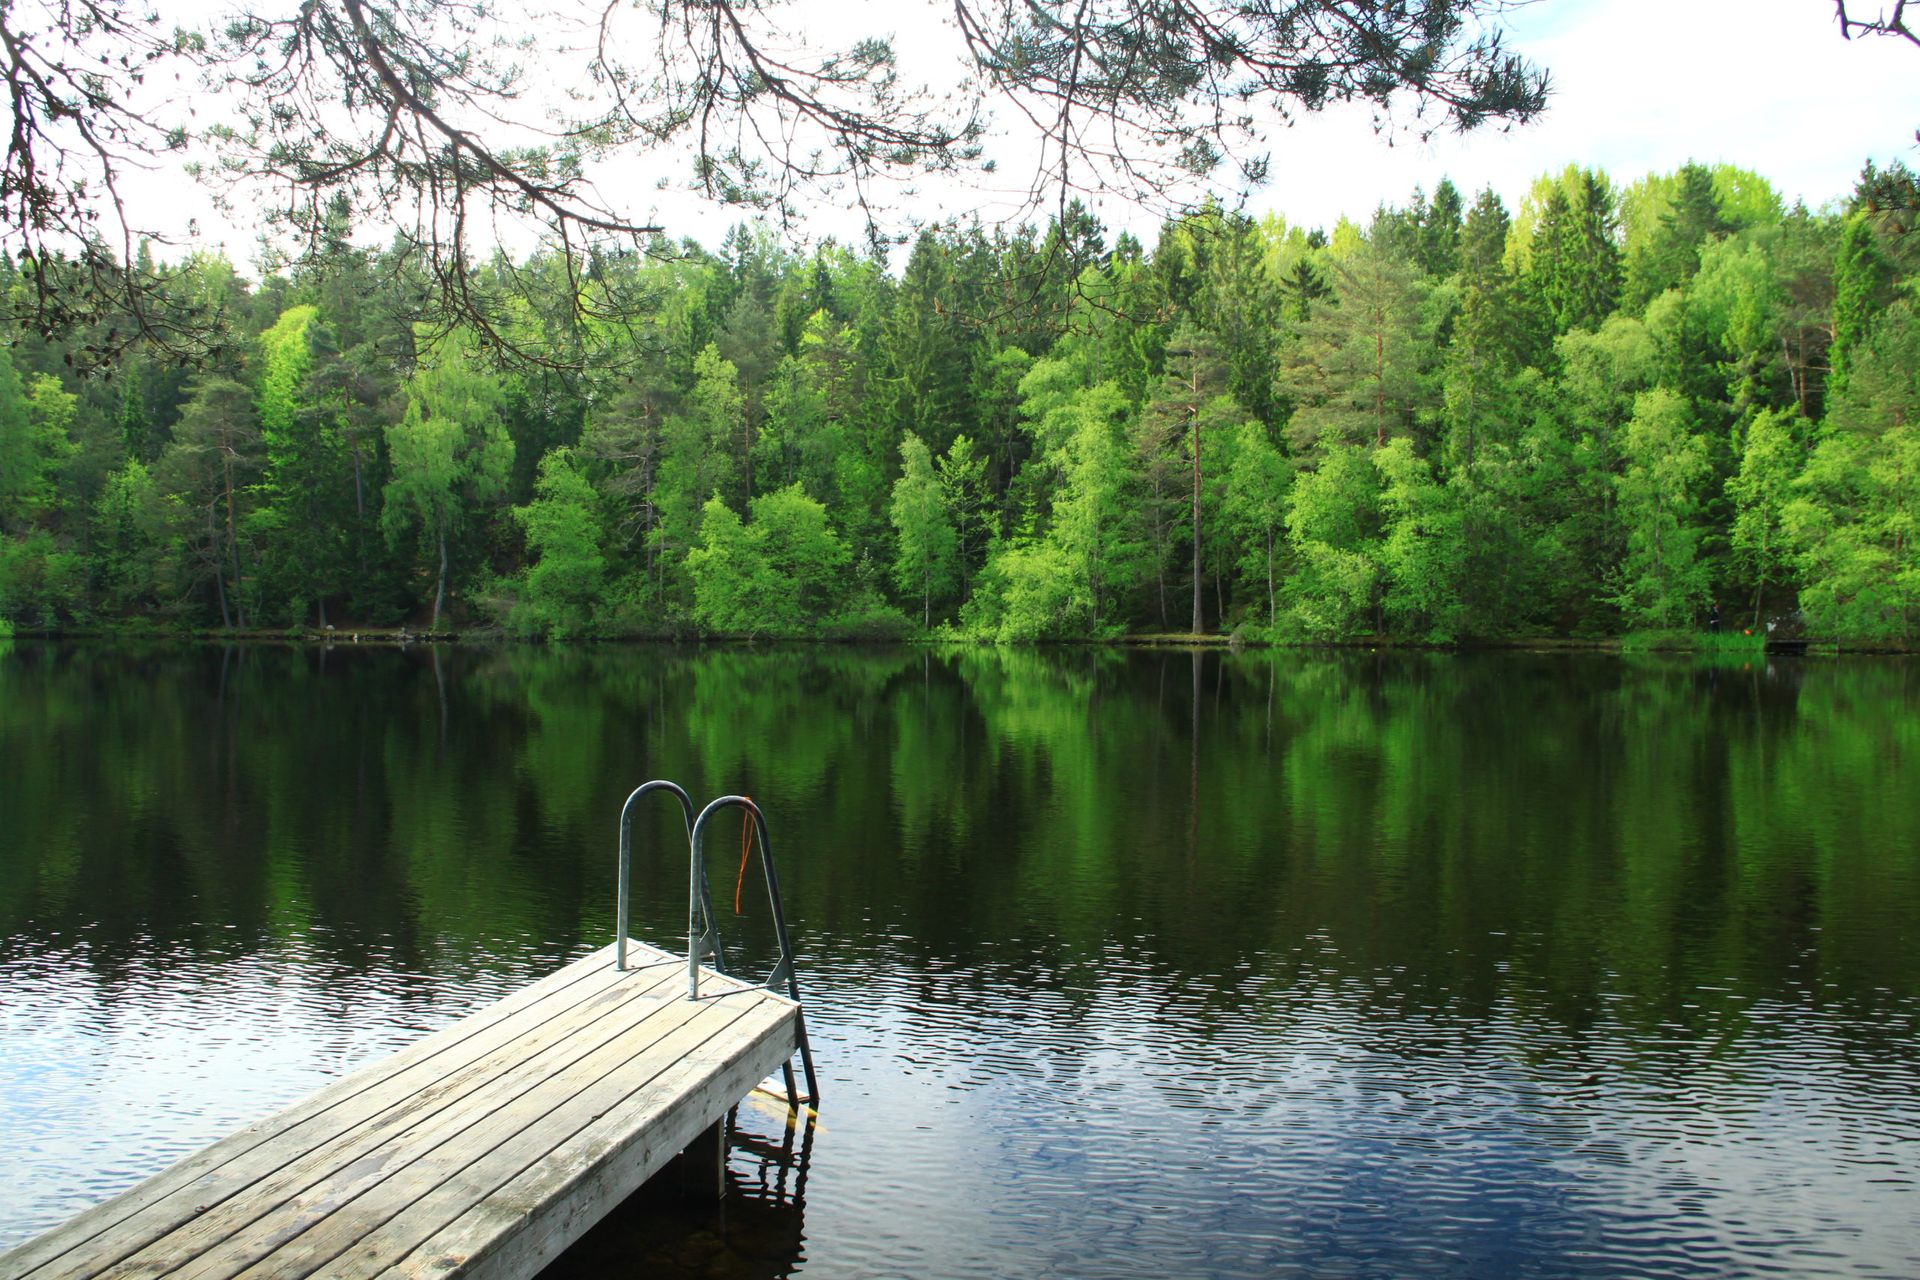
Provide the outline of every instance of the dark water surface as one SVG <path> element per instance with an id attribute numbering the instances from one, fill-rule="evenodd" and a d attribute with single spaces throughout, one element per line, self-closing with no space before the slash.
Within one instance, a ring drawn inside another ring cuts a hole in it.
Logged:
<path id="1" fill-rule="evenodd" d="M 627 789 L 653 775 L 757 796 L 770 815 L 824 1083 L 820 1126 L 789 1144 L 770 1104 L 744 1105 L 724 1210 L 643 1195 L 561 1264 L 570 1275 L 906 1276 L 1920 1276 L 1920 665 L 1906 661 L 1705 667 L 1600 656 L 597 650 L 360 650 L 16 645 L 0 656 L 0 1248 L 17 1242 L 241 1125 L 611 939 L 615 816 Z M 683 841 L 665 808 L 641 824 L 635 932 L 670 945 L 684 925 Z M 748 884 L 735 920 L 736 835 L 711 862 L 726 927 L 766 953 L 765 915 Z"/>

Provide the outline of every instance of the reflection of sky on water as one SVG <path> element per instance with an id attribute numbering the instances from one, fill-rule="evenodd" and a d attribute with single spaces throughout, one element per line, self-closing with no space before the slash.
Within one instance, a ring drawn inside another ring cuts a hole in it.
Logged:
<path id="1" fill-rule="evenodd" d="M 220 957 L 170 953 L 129 965 L 106 983 L 86 963 L 82 949 L 34 954 L 0 963 L 0 1131 L 7 1135 L 0 1249 L 65 1219 L 240 1127 L 291 1104 L 356 1067 L 384 1055 L 510 991 L 525 969 L 512 964 L 437 984 L 389 968 L 350 973 L 325 964 L 301 947 Z"/>
<path id="2" fill-rule="evenodd" d="M 1753 1005 L 1737 1042 L 1643 1035 L 1603 1022 L 1576 1037 L 1503 1004 L 1485 1018 L 1380 1007 L 1381 986 L 1328 972 L 1285 986 L 1246 974 L 1225 1009 L 1214 981 L 1194 992 L 1118 948 L 1053 988 L 1031 988 L 1016 965 L 934 972 L 883 950 L 810 976 L 815 1041 L 829 1093 L 812 1161 L 806 1256 L 822 1275 L 1002 1275 L 1011 1256 L 1034 1275 L 1138 1276 L 1142 1258 L 1215 1276 L 1322 1275 L 1336 1256 L 1350 1275 L 1610 1275 L 1629 1265 L 1656 1273 L 1813 1274 L 1832 1267 L 1835 1240 L 1845 1240 L 1846 1270 L 1907 1274 L 1917 1264 L 1911 1209 L 1920 1106 L 1912 1065 L 1851 1062 L 1839 1027 L 1815 1009 Z M 527 976 L 524 961 L 434 981 L 389 970 L 333 973 L 297 946 L 279 954 L 169 958 L 124 972 L 110 987 L 48 955 L 0 967 L 0 1130 L 9 1134 L 7 1239 L 17 1241 L 509 989 Z"/>
<path id="3" fill-rule="evenodd" d="M 1751 1008 L 1752 1030 L 1736 1045 L 1679 1034 L 1649 1038 L 1605 1020 L 1575 1038 L 1504 1003 L 1485 1018 L 1405 1010 L 1383 1018 L 1374 984 L 1334 977 L 1286 990 L 1249 978 L 1239 1017 L 1221 1019 L 1160 974 L 1117 962 L 1077 1014 L 1060 1009 L 1061 995 L 992 982 L 949 1004 L 919 974 L 895 970 L 881 982 L 814 981 L 831 1095 L 812 1176 L 841 1193 L 809 1204 L 809 1255 L 826 1275 L 881 1275 L 916 1259 L 942 1275 L 1001 1276 L 1016 1255 L 1027 1273 L 1066 1276 L 1138 1276 L 1151 1258 L 1169 1275 L 1349 1275 L 1912 1274 L 1920 1259 L 1911 1211 L 1920 1117 L 1913 1062 L 1864 1073 L 1849 1063 L 1840 1022 L 1812 1009 Z"/>
<path id="4" fill-rule="evenodd" d="M 1812 665 L 1779 677 L 1558 659 L 1373 657 L 607 650 L 341 654 L 156 650 L 126 672 L 106 647 L 14 654 L 0 683 L 0 1248 L 601 943 L 610 925 L 614 813 L 638 774 L 751 792 L 769 807 L 826 1096 L 809 1154 L 804 1210 L 769 1193 L 763 1155 L 736 1145 L 737 1213 L 637 1212 L 567 1274 L 612 1275 L 597 1259 L 644 1259 L 652 1280 L 684 1276 L 1488 1276 L 1920 1275 L 1920 981 L 1910 928 L 1920 913 L 1920 862 L 1909 849 L 1920 667 Z M 685 919 L 684 848 L 667 807 L 642 822 L 635 871 L 637 932 L 667 942 Z M 722 838 L 710 856 L 729 946 L 766 961 L 765 920 L 730 915 L 738 846 Z"/>

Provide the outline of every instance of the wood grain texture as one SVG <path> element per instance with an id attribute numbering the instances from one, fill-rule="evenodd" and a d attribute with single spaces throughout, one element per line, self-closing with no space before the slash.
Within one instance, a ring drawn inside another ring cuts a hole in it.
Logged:
<path id="1" fill-rule="evenodd" d="M 139 1186 L 0 1258 L 0 1280 L 72 1280 L 97 1276 L 229 1280 L 234 1277 L 532 1275 L 793 1054 L 799 1008 L 784 998 L 718 974 L 703 973 L 701 1000 L 685 999 L 684 961 L 640 944 L 629 944 L 630 968 L 616 972 L 610 946 L 182 1161 Z"/>
<path id="2" fill-rule="evenodd" d="M 390 1106 L 393 1099 L 431 1088 L 437 1079 L 452 1077 L 476 1058 L 540 1025 L 555 999 L 612 986 L 619 976 L 608 966 L 589 966 L 582 962 L 547 977 L 385 1059 L 354 1072 L 278 1114 L 244 1128 L 56 1228 L 0 1257 L 0 1278 L 43 1280 L 74 1274 L 75 1257 L 124 1256 L 160 1231 L 188 1220 L 220 1196 L 220 1182 L 203 1180 L 268 1142 L 324 1142 Z M 684 964 L 678 958 L 655 956 L 654 967 Z"/>

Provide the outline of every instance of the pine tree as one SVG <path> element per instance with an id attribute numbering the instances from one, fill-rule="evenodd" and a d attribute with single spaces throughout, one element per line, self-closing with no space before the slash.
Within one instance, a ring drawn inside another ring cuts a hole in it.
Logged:
<path id="1" fill-rule="evenodd" d="M 1722 214 L 1710 169 L 1690 161 L 1677 172 L 1668 206 L 1659 215 L 1643 245 L 1637 245 L 1626 269 L 1625 304 L 1637 313 L 1664 290 L 1685 285 L 1698 271 L 1705 246 L 1731 232 L 1733 226 Z"/>
<path id="2" fill-rule="evenodd" d="M 1612 191 L 1605 177 L 1592 170 L 1580 169 L 1550 191 L 1533 231 L 1527 280 L 1529 288 L 1540 300 L 1554 336 L 1579 328 L 1595 331 L 1617 305 L 1620 293 L 1620 252 L 1615 239 L 1615 221 Z"/>
<path id="3" fill-rule="evenodd" d="M 1333 305 L 1320 308 L 1301 329 L 1301 341 L 1290 353 L 1280 375 L 1280 389 L 1296 406 L 1287 430 L 1296 455 L 1308 455 L 1324 442 L 1348 444 L 1370 439 L 1376 446 L 1411 430 L 1423 395 L 1420 374 L 1429 352 L 1419 326 L 1422 290 L 1409 265 L 1375 245 L 1363 244 L 1351 258 L 1333 262 Z"/>
<path id="4" fill-rule="evenodd" d="M 1419 251 L 1420 265 L 1427 275 L 1438 278 L 1452 276 L 1461 267 L 1464 204 L 1458 188 L 1448 178 L 1442 178 L 1435 191 L 1420 228 Z"/>
<path id="5" fill-rule="evenodd" d="M 178 535 L 196 566 L 195 578 L 212 582 L 223 627 L 248 626 L 248 580 L 241 538 L 262 461 L 259 432 L 252 393 L 231 378 L 207 377 L 197 382 L 172 432 L 172 439 L 156 464 L 155 476 L 164 492 L 178 499 L 183 522 Z"/>
<path id="6" fill-rule="evenodd" d="M 1856 213 L 1844 222 L 1833 268 L 1833 316 L 1831 345 L 1828 352 L 1829 371 L 1824 392 L 1830 402 L 1844 397 L 1854 352 L 1864 343 L 1878 313 L 1891 300 L 1893 273 L 1873 231 L 1869 217 Z"/>

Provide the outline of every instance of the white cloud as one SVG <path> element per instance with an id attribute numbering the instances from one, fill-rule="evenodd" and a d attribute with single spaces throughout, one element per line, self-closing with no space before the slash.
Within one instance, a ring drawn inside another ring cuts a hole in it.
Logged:
<path id="1" fill-rule="evenodd" d="M 1249 202 L 1254 212 L 1276 211 L 1296 225 L 1329 227 L 1343 215 L 1364 223 L 1379 202 L 1403 202 L 1417 184 L 1429 191 L 1446 175 L 1468 196 L 1489 185 L 1514 206 L 1537 176 L 1575 162 L 1605 168 L 1620 185 L 1693 159 L 1737 164 L 1769 178 L 1785 197 L 1819 205 L 1845 195 L 1864 160 L 1917 162 L 1913 131 L 1920 125 L 1920 49 L 1885 38 L 1840 39 L 1830 0 L 1542 0 L 1515 7 L 1508 46 L 1549 69 L 1556 87 L 1544 118 L 1526 127 L 1438 137 L 1429 142 L 1375 135 L 1367 109 L 1337 109 L 1307 117 L 1273 137 L 1273 181 Z M 798 41 L 826 43 L 865 34 L 896 34 L 906 75 L 942 87 L 960 75 L 949 9 L 938 0 L 806 0 L 792 12 Z M 675 154 L 621 159 L 606 193 L 623 213 L 640 220 L 657 214 L 672 236 L 688 235 L 714 246 L 747 211 L 716 207 L 657 183 L 685 179 L 686 157 Z M 985 220 L 1034 216 L 1021 197 L 1031 171 L 1009 111 L 999 121 L 1001 171 L 963 183 L 923 178 L 913 195 L 896 194 L 896 208 L 925 220 L 973 215 Z M 245 255 L 260 228 L 245 211 L 229 222 L 165 165 L 128 179 L 137 209 L 165 209 L 176 228 L 198 215 L 208 242 Z M 804 230 L 858 242 L 863 223 L 845 199 L 821 201 Z M 1151 244 L 1158 216 L 1106 200 L 1098 211 L 1111 228 L 1129 228 Z"/>
<path id="2" fill-rule="evenodd" d="M 1920 49 L 1889 39 L 1841 40 L 1831 5 L 1821 0 L 1589 0 L 1531 6 L 1514 13 L 1509 45 L 1550 70 L 1555 88 L 1545 117 L 1523 128 L 1440 137 L 1425 145 L 1404 138 L 1392 147 L 1373 135 L 1363 111 L 1332 112 L 1301 124 L 1275 148 L 1275 181 L 1253 201 L 1301 225 L 1330 225 L 1343 214 L 1363 223 L 1379 201 L 1402 202 L 1417 183 L 1429 191 L 1445 175 L 1468 195 L 1489 185 L 1513 206 L 1537 176 L 1574 162 L 1600 166 L 1621 184 L 1695 160 L 1737 164 L 1767 177 L 1788 200 L 1804 199 L 1813 207 L 1845 195 L 1865 159 L 1915 161 L 1914 129 L 1920 125 Z"/>

